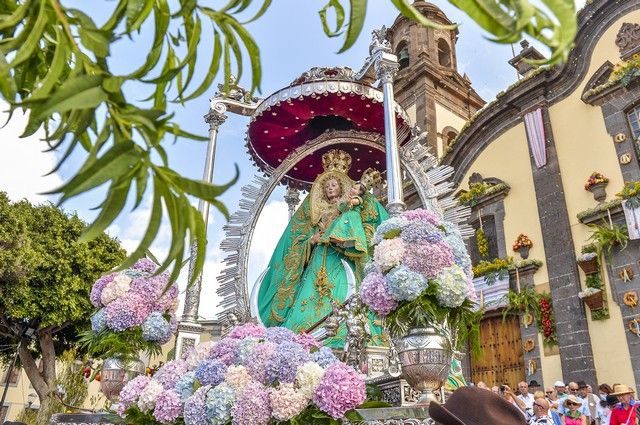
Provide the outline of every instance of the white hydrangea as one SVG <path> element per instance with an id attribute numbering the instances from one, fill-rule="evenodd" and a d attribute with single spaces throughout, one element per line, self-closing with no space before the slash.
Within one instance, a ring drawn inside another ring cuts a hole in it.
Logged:
<path id="1" fill-rule="evenodd" d="M 253 382 L 253 379 L 247 370 L 245 366 L 239 365 L 240 366 L 232 365 L 228 367 L 225 376 L 225 382 L 237 392 L 241 392 L 245 387 Z"/>
<path id="2" fill-rule="evenodd" d="M 117 299 L 122 297 L 129 291 L 131 279 L 129 277 L 122 275 L 118 275 L 113 281 L 106 285 L 101 294 L 101 303 L 105 306 Z"/>
<path id="3" fill-rule="evenodd" d="M 323 377 L 325 372 L 323 368 L 317 362 L 307 362 L 298 367 L 296 377 L 296 386 L 307 398 L 311 398 L 316 389 Z"/>
<path id="4" fill-rule="evenodd" d="M 148 412 L 154 409 L 156 400 L 159 395 L 164 391 L 164 387 L 158 382 L 154 380 L 151 380 L 144 389 L 141 393 L 139 398 L 137 404 L 140 410 L 144 412 Z"/>
<path id="5" fill-rule="evenodd" d="M 435 281 L 438 286 L 438 292 L 436 293 L 436 297 L 439 303 L 444 307 L 448 307 L 453 308 L 458 307 L 467 299 L 468 291 L 467 278 L 463 269 L 457 265 L 452 266 L 444 269 L 437 277 Z"/>

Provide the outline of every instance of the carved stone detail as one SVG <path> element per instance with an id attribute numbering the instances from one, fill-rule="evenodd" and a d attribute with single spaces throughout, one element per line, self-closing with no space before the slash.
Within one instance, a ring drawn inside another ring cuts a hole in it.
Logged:
<path id="1" fill-rule="evenodd" d="M 625 59 L 634 54 L 640 51 L 640 24 L 624 23 L 618 33 L 615 42 L 619 49 L 621 58 Z"/>

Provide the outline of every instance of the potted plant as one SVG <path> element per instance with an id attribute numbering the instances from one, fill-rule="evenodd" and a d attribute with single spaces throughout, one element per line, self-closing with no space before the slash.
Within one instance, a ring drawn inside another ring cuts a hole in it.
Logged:
<path id="1" fill-rule="evenodd" d="M 629 181 L 625 183 L 623 189 L 615 195 L 619 198 L 626 200 L 626 204 L 629 208 L 634 209 L 640 207 L 640 181 Z"/>
<path id="2" fill-rule="evenodd" d="M 594 198 L 597 202 L 601 202 L 605 200 L 606 196 L 606 192 L 605 188 L 609 181 L 609 179 L 602 174 L 598 172 L 593 172 L 589 177 L 585 185 L 585 190 L 589 191 L 593 194 Z"/>
<path id="3" fill-rule="evenodd" d="M 603 290 L 596 288 L 592 287 L 588 287 L 583 291 L 579 292 L 578 296 L 592 311 L 596 310 L 600 310 L 604 308 Z"/>
<path id="4" fill-rule="evenodd" d="M 581 254 L 577 256 L 577 260 L 578 264 L 585 274 L 587 275 L 599 272 L 599 264 L 598 255 L 596 251 L 596 247 L 593 244 L 583 247 Z"/>
<path id="5" fill-rule="evenodd" d="M 520 234 L 517 238 L 515 242 L 512 247 L 514 251 L 519 253 L 520 257 L 523 259 L 527 259 L 529 255 L 529 251 L 532 246 L 532 242 L 528 236 L 524 234 Z"/>
<path id="6" fill-rule="evenodd" d="M 606 224 L 602 225 L 593 224 L 589 225 L 593 230 L 591 235 L 589 238 L 593 243 L 598 258 L 600 255 L 605 254 L 609 257 L 614 246 L 619 245 L 621 249 L 625 249 L 628 243 L 629 239 L 628 231 L 626 225 L 612 225 L 610 226 Z"/>

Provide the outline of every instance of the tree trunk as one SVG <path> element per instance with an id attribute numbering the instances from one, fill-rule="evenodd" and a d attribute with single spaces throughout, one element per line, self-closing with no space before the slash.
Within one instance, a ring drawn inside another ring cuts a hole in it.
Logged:
<path id="1" fill-rule="evenodd" d="M 24 338 L 19 351 L 21 363 L 39 399 L 40 405 L 37 420 L 37 425 L 48 425 L 52 408 L 53 394 L 56 389 L 55 357 L 55 352 L 52 335 L 47 329 L 38 332 L 38 341 L 42 354 L 41 361 L 42 371 L 41 373 L 28 347 L 30 340 Z"/>

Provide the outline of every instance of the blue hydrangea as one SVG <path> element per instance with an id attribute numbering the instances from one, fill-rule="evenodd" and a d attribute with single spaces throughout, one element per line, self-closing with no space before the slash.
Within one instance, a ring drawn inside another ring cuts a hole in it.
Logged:
<path id="1" fill-rule="evenodd" d="M 337 362 L 338 360 L 331 349 L 323 346 L 316 352 L 312 354 L 313 361 L 317 362 L 321 367 L 325 368 L 331 364 Z"/>
<path id="2" fill-rule="evenodd" d="M 166 342 L 170 336 L 171 332 L 170 324 L 163 316 L 160 312 L 152 312 L 145 320 L 142 325 L 142 334 L 144 339 L 148 341 Z"/>
<path id="3" fill-rule="evenodd" d="M 425 241 L 432 243 L 436 243 L 441 241 L 444 239 L 444 235 L 442 231 L 431 224 L 423 221 L 422 222 L 414 221 L 408 223 L 402 230 L 401 236 L 404 241 L 409 243 Z"/>
<path id="4" fill-rule="evenodd" d="M 236 397 L 235 392 L 228 384 L 223 383 L 210 390 L 207 394 L 205 403 L 206 407 L 206 415 L 212 425 L 222 425 L 227 423 L 231 419 L 232 407 L 234 406 Z"/>
<path id="5" fill-rule="evenodd" d="M 388 239 L 400 235 L 401 230 L 409 223 L 406 219 L 399 217 L 391 217 L 380 224 L 375 231 L 374 236 L 372 240 L 372 244 L 376 244 L 380 243 L 384 239 Z"/>
<path id="6" fill-rule="evenodd" d="M 256 346 L 259 342 L 259 339 L 254 337 L 246 337 L 245 339 L 241 340 L 238 344 L 236 351 L 236 355 L 238 363 L 244 364 L 247 359 L 251 354 Z"/>
<path id="7" fill-rule="evenodd" d="M 402 265 L 392 269 L 386 276 L 389 284 L 389 289 L 393 298 L 398 301 L 411 301 L 417 298 L 428 286 L 429 282 L 423 275 L 412 271 L 404 265 Z"/>
<path id="8" fill-rule="evenodd" d="M 377 265 L 372 261 L 369 261 L 365 264 L 364 269 L 364 274 L 365 276 L 371 273 L 377 272 L 379 273 L 380 271 Z"/>
<path id="9" fill-rule="evenodd" d="M 91 323 L 93 332 L 100 332 L 106 328 L 106 318 L 107 320 L 106 314 L 106 310 L 103 308 L 96 312 L 91 318 Z"/>
<path id="10" fill-rule="evenodd" d="M 462 268 L 467 276 L 471 278 L 471 268 L 472 264 L 465 244 L 458 227 L 449 222 L 444 222 L 443 226 L 445 230 L 445 240 L 451 248 L 454 256 L 454 260 L 455 264 Z"/>
<path id="11" fill-rule="evenodd" d="M 276 347 L 276 351 L 266 364 L 266 382 L 271 383 L 278 381 L 290 383 L 294 382 L 298 366 L 311 360 L 309 353 L 302 345 L 292 342 L 284 342 Z"/>
<path id="12" fill-rule="evenodd" d="M 190 371 L 180 377 L 177 381 L 174 388 L 180 397 L 183 402 L 194 394 L 194 386 L 196 379 L 195 372 Z"/>
<path id="13" fill-rule="evenodd" d="M 195 375 L 202 385 L 210 385 L 214 386 L 219 384 L 224 381 L 224 377 L 227 367 L 225 364 L 216 359 L 209 359 L 202 362 L 195 371 Z"/>
<path id="14" fill-rule="evenodd" d="M 206 413 L 206 399 L 210 386 L 205 386 L 199 388 L 193 395 L 187 399 L 184 405 L 183 414 L 185 425 L 208 425 Z"/>
<path id="15" fill-rule="evenodd" d="M 291 342 L 295 340 L 295 334 L 290 329 L 282 327 L 270 327 L 266 329 L 265 335 L 265 339 L 274 343 L 279 344 L 286 341 Z"/>
<path id="16" fill-rule="evenodd" d="M 142 277 L 148 277 L 149 273 L 145 272 L 142 270 L 132 268 L 128 268 L 130 269 L 126 269 L 123 273 L 132 279 L 136 279 Z"/>

